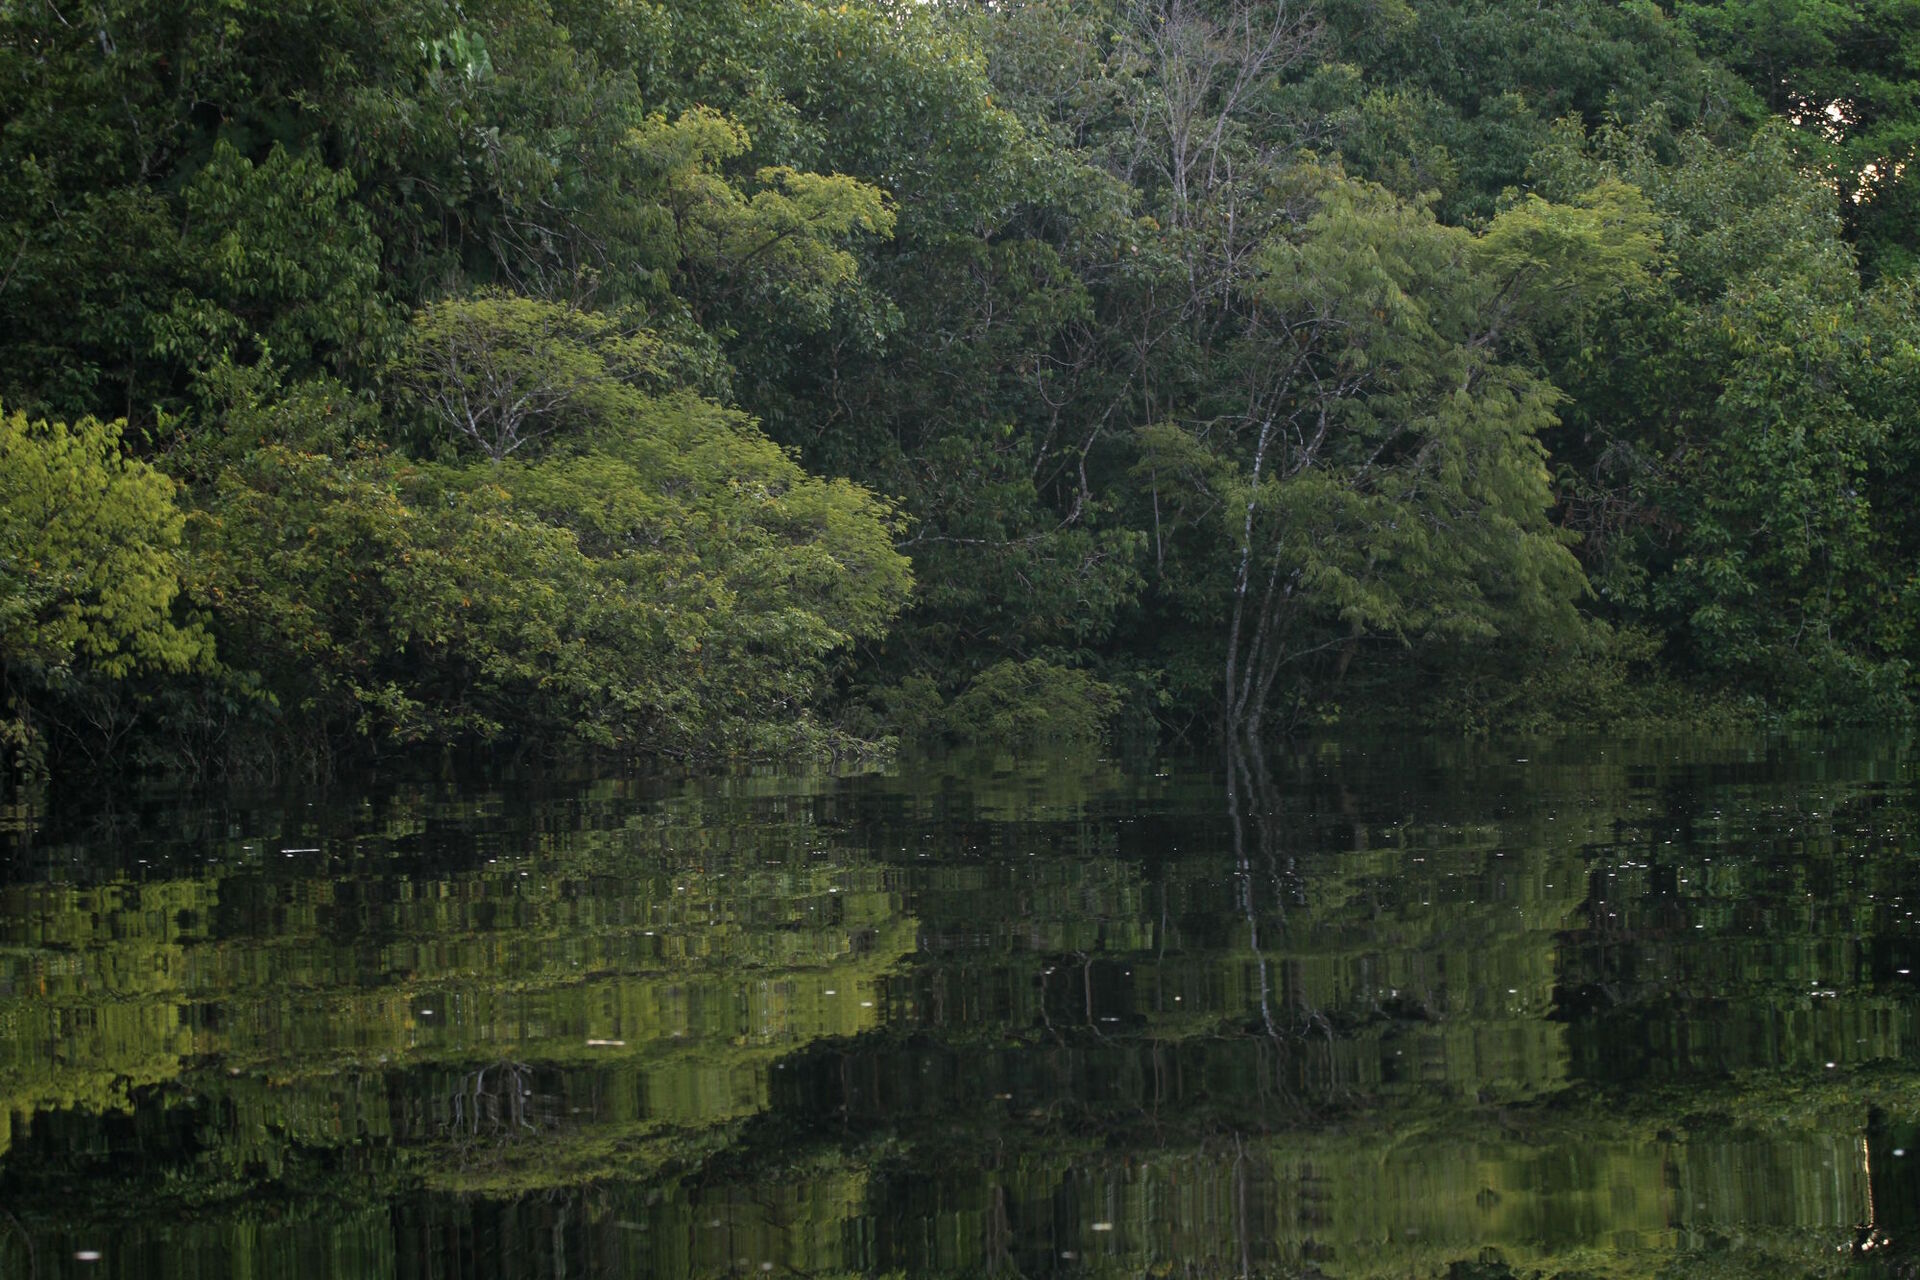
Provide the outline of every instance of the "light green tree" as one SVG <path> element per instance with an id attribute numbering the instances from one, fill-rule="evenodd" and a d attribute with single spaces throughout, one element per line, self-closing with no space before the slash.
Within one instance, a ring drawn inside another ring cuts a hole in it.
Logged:
<path id="1" fill-rule="evenodd" d="M 223 622 L 268 675 L 288 711 L 386 740 L 459 741 L 540 735 L 617 749 L 694 753 L 803 744 L 818 728 L 812 714 L 836 655 L 881 633 L 905 602 L 912 581 L 890 505 L 856 484 L 811 476 L 746 417 L 679 385 L 676 347 L 652 332 L 551 303 L 497 294 L 439 304 L 419 314 L 393 371 L 419 413 L 408 435 L 432 461 L 411 460 L 375 438 L 386 426 L 361 402 L 318 383 L 237 412 L 241 430 L 286 442 L 255 449 L 223 470 L 210 497 L 205 549 Z M 359 415 L 359 428 L 344 434 L 326 424 Z"/>
<path id="2" fill-rule="evenodd" d="M 181 585 L 180 547 L 184 520 L 170 479 L 122 451 L 120 424 L 84 419 L 76 423 L 29 422 L 22 412 L 0 417 L 0 649 L 10 678 L 52 679 L 82 669 L 110 678 L 126 677 L 139 669 L 186 670 L 211 656 L 206 635 L 197 625 L 177 625 L 172 610 Z"/>
<path id="3" fill-rule="evenodd" d="M 211 640 L 197 623 L 180 623 L 175 616 L 182 583 L 180 551 L 184 521 L 172 480 L 123 452 L 120 424 L 87 419 L 75 423 L 31 422 L 19 411 L 0 418 L 0 670 L 10 701 L 0 734 L 17 752 L 16 763 L 35 768 L 47 745 L 40 723 L 58 701 L 81 685 L 114 684 L 140 672 L 180 672 L 212 664 Z"/>
<path id="4" fill-rule="evenodd" d="M 1209 491 L 1175 501 L 1225 521 L 1228 601 L 1221 624 L 1226 721 L 1256 735 L 1285 670 L 1308 652 L 1352 646 L 1366 636 L 1484 641 L 1574 636 L 1583 577 L 1547 513 L 1552 491 L 1539 433 L 1553 423 L 1558 391 L 1508 355 L 1529 334 L 1565 322 L 1588 302 L 1640 279 L 1658 244 L 1644 200 L 1621 183 L 1598 187 L 1566 206 L 1526 199 L 1505 212 L 1480 236 L 1438 224 L 1427 209 L 1336 174 L 1301 171 L 1301 197 L 1313 210 L 1295 228 L 1267 240 L 1247 291 L 1249 323 L 1234 345 L 1238 395 L 1220 398 L 1222 413 L 1187 425 L 1202 445 L 1183 467 Z M 1162 432 L 1145 443 L 1166 451 L 1177 475 L 1184 465 Z"/>

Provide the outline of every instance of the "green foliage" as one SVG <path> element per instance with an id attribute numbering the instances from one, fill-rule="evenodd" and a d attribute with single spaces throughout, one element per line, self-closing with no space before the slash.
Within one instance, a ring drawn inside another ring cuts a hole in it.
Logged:
<path id="1" fill-rule="evenodd" d="M 856 258 L 838 243 L 857 233 L 885 238 L 894 228 L 894 212 L 884 191 L 846 176 L 798 172 L 790 166 L 765 166 L 754 175 L 755 189 L 750 196 L 718 173 L 718 165 L 748 152 L 751 142 L 742 127 L 709 109 L 693 109 L 671 123 L 658 114 L 634 131 L 630 144 L 663 179 L 662 203 L 670 219 L 670 237 L 679 265 L 675 275 L 676 292 L 705 324 L 724 326 L 718 336 L 731 339 L 751 319 L 764 324 L 782 317 L 804 329 L 819 330 L 827 325 L 835 300 L 853 285 L 859 273 Z"/>
<path id="2" fill-rule="evenodd" d="M 0 142 L 10 258 L 0 276 L 0 352 L 17 402 L 129 416 L 136 439 L 188 485 L 205 600 L 235 668 L 148 690 L 192 746 L 261 719 L 295 741 L 355 725 L 382 741 L 542 735 L 686 751 L 811 732 L 807 715 L 836 656 L 898 612 L 909 582 L 888 508 L 857 487 L 808 477 L 750 424 L 696 394 L 731 395 L 725 342 L 741 333 L 815 333 L 860 284 L 853 244 L 889 234 L 894 210 L 876 185 L 780 163 L 736 171 L 749 138 L 722 110 L 692 103 L 671 122 L 642 110 L 637 71 L 667 57 L 665 11 L 494 0 L 453 12 L 434 2 L 372 10 L 352 0 L 273 10 L 115 0 L 77 27 L 48 7 L 8 8 L 0 20 L 7 132 Z M 641 501 L 616 531 L 603 484 Z"/>
<path id="3" fill-rule="evenodd" d="M 1300 88 L 1302 102 L 1325 122 L 1331 144 L 1358 173 L 1408 195 L 1436 191 L 1447 220 L 1482 220 L 1493 216 L 1505 191 L 1526 186 L 1530 162 L 1551 139 L 1553 122 L 1571 116 L 1591 125 L 1620 118 L 1736 135 L 1762 109 L 1733 74 L 1700 58 L 1670 12 L 1655 4 L 1573 0 L 1555 5 L 1551 21 L 1541 21 L 1538 9 L 1518 0 L 1440 0 L 1412 5 L 1332 0 L 1325 5 L 1331 47 L 1326 65 Z M 1309 137 L 1321 131 L 1311 116 L 1301 127 Z"/>
<path id="4" fill-rule="evenodd" d="M 1569 204 L 1553 204 L 1533 194 L 1501 211 L 1473 244 L 1474 265 L 1496 282 L 1496 318 L 1504 324 L 1504 313 L 1513 313 L 1538 330 L 1575 322 L 1620 292 L 1645 287 L 1647 270 L 1655 263 L 1660 242 L 1656 219 L 1643 193 L 1627 183 L 1608 178 L 1577 194 Z"/>
<path id="5" fill-rule="evenodd" d="M 1579 632 L 1573 605 L 1583 583 L 1562 535 L 1547 522 L 1548 476 L 1538 435 L 1553 424 L 1557 390 L 1499 354 L 1640 280 L 1654 243 L 1645 207 L 1629 189 L 1601 188 L 1570 208 L 1530 200 L 1505 213 L 1480 237 L 1439 226 L 1427 211 L 1375 188 L 1328 176 L 1310 194 L 1316 210 L 1293 234 L 1268 242 L 1249 290 L 1260 321 L 1238 344 L 1248 395 L 1232 419 L 1195 424 L 1204 448 L 1160 428 L 1144 435 L 1135 474 L 1166 475 L 1175 521 L 1195 510 L 1212 510 L 1221 526 L 1212 581 L 1232 575 L 1222 611 L 1227 716 L 1256 730 L 1285 671 L 1315 650 L 1344 649 L 1340 670 L 1369 634 L 1458 644 L 1566 639 Z"/>
<path id="6" fill-rule="evenodd" d="M 1509 719 L 1487 679 L 1510 665 L 1581 717 L 1575 672 L 1615 634 L 1658 634 L 1661 668 L 1792 714 L 1904 715 L 1917 655 L 1914 303 L 1900 275 L 1913 251 L 1911 0 L 1559 4 L 1550 23 L 1520 0 L 1275 4 L 1262 0 L 1017 0 L 1001 4 L 775 1 L 609 5 L 576 0 L 320 0 L 290 7 L 107 0 L 81 21 L 41 3 L 0 9 L 0 394 L 36 418 L 125 420 L 130 451 L 177 478 L 195 527 L 192 595 L 231 665 L 98 670 L 85 687 L 101 737 L 191 758 L 223 736 L 357 725 L 384 741 L 550 737 L 678 750 L 818 735 L 818 715 L 883 732 L 1005 683 L 1037 658 L 1127 692 L 1130 713 L 1176 727 L 1334 715 L 1364 690 L 1393 701 L 1429 675 L 1437 714 L 1463 723 Z"/>
<path id="7" fill-rule="evenodd" d="M 18 411 L 0 418 L 0 649 L 9 681 L 49 682 L 82 670 L 117 680 L 141 670 L 185 671 L 210 657 L 206 638 L 197 625 L 176 625 L 173 607 L 181 587 L 180 549 L 184 519 L 171 481 L 122 450 L 121 424 L 34 422 Z"/>
<path id="8" fill-rule="evenodd" d="M 1052 744 L 1097 741 L 1102 737 L 1116 704 L 1114 689 L 1082 671 L 1035 659 L 1024 662 L 1004 661 L 984 670 L 944 708 L 937 722 L 940 733 L 959 741 L 1000 745 L 1017 750 Z"/>
<path id="9" fill-rule="evenodd" d="M 1762 131 L 1742 152 L 1728 153 L 1697 137 L 1682 138 L 1674 163 L 1662 163 L 1645 135 L 1604 129 L 1590 141 L 1575 137 L 1547 169 L 1551 182 L 1589 181 L 1596 172 L 1616 173 L 1642 185 L 1662 221 L 1666 253 L 1660 288 L 1628 305 L 1565 375 L 1583 431 L 1602 449 L 1589 472 L 1573 481 L 1600 504 L 1603 485 L 1614 485 L 1612 528 L 1596 529 L 1602 583 L 1624 610 L 1666 628 L 1682 661 L 1713 679 L 1766 697 L 1783 710 L 1824 719 L 1878 720 L 1907 714 L 1913 653 L 1904 477 L 1916 420 L 1909 400 L 1916 329 L 1895 285 L 1864 292 L 1843 240 L 1833 192 L 1803 172 L 1783 131 Z"/>
<path id="10" fill-rule="evenodd" d="M 267 354 L 302 369 L 321 362 L 338 370 L 378 359 L 390 327 L 379 285 L 378 249 L 364 211 L 352 203 L 353 182 L 347 174 L 329 169 L 311 155 L 293 157 L 276 143 L 261 163 L 253 164 L 223 138 L 187 187 L 181 200 L 185 230 L 178 248 L 183 280 L 165 312 L 149 318 L 151 354 L 198 374 L 235 354 Z"/>
<path id="11" fill-rule="evenodd" d="M 401 353 L 389 375 L 430 422 L 429 454 L 439 444 L 478 449 L 496 463 L 556 432 L 583 431 L 597 423 L 616 421 L 644 402 L 642 388 L 673 384 L 672 353 L 658 337 L 645 331 L 626 332 L 609 317 L 506 293 L 431 303 L 413 318 Z"/>
<path id="12" fill-rule="evenodd" d="M 130 728 L 144 681 L 207 671 L 213 663 L 213 644 L 198 620 L 183 620 L 180 597 L 188 570 L 181 556 L 184 517 L 172 480 L 124 452 L 121 423 L 32 421 L 18 411 L 0 418 L 0 677 L 8 702 L 0 733 L 12 775 L 42 777 L 61 750 L 76 745 L 93 755 L 115 750 Z"/>
<path id="13" fill-rule="evenodd" d="M 605 319 L 523 299 L 493 297 L 435 308 L 418 321 L 404 368 L 416 395 L 431 406 L 529 401 L 535 384 L 553 394 L 522 443 L 566 421 L 572 433 L 548 439 L 537 461 L 489 448 L 479 463 L 416 463 L 350 433 L 329 443 L 311 422 L 353 411 L 321 386 L 245 410 L 263 435 L 297 443 L 258 446 L 221 473 L 209 498 L 204 552 L 220 617 L 291 713 L 391 741 L 551 737 L 611 748 L 689 753 L 803 742 L 833 654 L 880 633 L 905 600 L 911 581 L 906 561 L 891 548 L 895 520 L 888 506 L 853 484 L 810 477 L 746 418 L 681 389 L 652 394 L 631 380 L 659 374 L 660 339 L 615 331 Z"/>
<path id="14" fill-rule="evenodd" d="M 1674 676 L 1665 654 L 1665 636 L 1644 624 L 1615 627 L 1593 625 L 1572 643 L 1519 646 L 1509 650 L 1465 649 L 1416 656 L 1397 670 L 1381 662 L 1354 679 L 1353 699 L 1365 707 L 1380 705 L 1442 734 L 1521 735 L 1546 738 L 1573 733 L 1648 735 L 1684 731 L 1708 733 L 1751 731 L 1759 719 L 1757 706 L 1725 691 L 1702 690 Z"/>
<path id="15" fill-rule="evenodd" d="M 1805 147 L 1833 174 L 1850 234 L 1871 274 L 1910 274 L 1920 262 L 1920 241 L 1915 214 L 1920 205 L 1920 9 L 1910 0 L 1703 0 L 1677 6 L 1677 15 L 1707 49 L 1741 72 L 1773 111 L 1796 126 Z"/>

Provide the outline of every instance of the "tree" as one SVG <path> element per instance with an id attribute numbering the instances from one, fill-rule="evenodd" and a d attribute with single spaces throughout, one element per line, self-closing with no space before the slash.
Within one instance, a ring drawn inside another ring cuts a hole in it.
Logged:
<path id="1" fill-rule="evenodd" d="M 784 321 L 814 332 L 826 327 L 836 298 L 859 280 L 858 260 L 842 243 L 860 235 L 884 239 L 892 233 L 896 221 L 889 196 L 877 187 L 842 174 L 805 173 L 785 165 L 763 165 L 754 174 L 750 193 L 721 175 L 719 165 L 749 152 L 751 141 L 743 128 L 712 109 L 694 108 L 671 122 L 657 114 L 633 132 L 631 145 L 661 177 L 671 245 L 676 260 L 675 295 L 687 303 L 697 321 L 732 340 L 746 324 Z"/>
<path id="2" fill-rule="evenodd" d="M 1833 189 L 1803 168 L 1788 129 L 1777 125 L 1731 151 L 1695 134 L 1679 137 L 1671 164 L 1658 159 L 1663 140 L 1636 129 L 1568 130 L 1563 146 L 1543 157 L 1542 186 L 1564 190 L 1611 175 L 1642 186 L 1661 222 L 1666 249 L 1657 288 L 1609 316 L 1561 372 L 1570 393 L 1569 429 L 1558 437 L 1570 510 L 1591 522 L 1592 568 L 1615 617 L 1660 628 L 1676 659 L 1721 687 L 1737 688 L 1791 712 L 1826 718 L 1880 718 L 1908 706 L 1913 651 L 1911 562 L 1917 543 L 1906 519 L 1916 335 L 1908 285 L 1896 281 L 1863 290 Z"/>
<path id="3" fill-rule="evenodd" d="M 185 671 L 211 655 L 200 627 L 176 624 L 172 610 L 181 587 L 180 548 L 184 521 L 171 480 L 122 451 L 121 424 L 84 419 L 74 424 L 29 421 L 17 411 L 0 419 L 0 645 L 9 678 L 51 679 L 83 669 L 117 680 L 142 669 Z"/>
<path id="4" fill-rule="evenodd" d="M 222 620 L 288 712 L 387 741 L 486 741 L 536 735 L 625 750 L 695 753 L 804 744 L 819 732 L 812 715 L 836 653 L 882 632 L 904 603 L 912 581 L 890 506 L 854 484 L 811 477 L 747 418 L 679 385 L 669 341 L 552 303 L 491 295 L 438 305 L 417 317 L 397 372 L 422 412 L 422 430 L 442 432 L 442 462 L 412 461 L 378 439 L 394 430 L 337 388 L 314 383 L 234 411 L 244 432 L 274 440 L 222 468 L 209 495 L 205 555 Z"/>
<path id="5" fill-rule="evenodd" d="M 1827 165 L 1843 217 L 1869 276 L 1907 274 L 1920 265 L 1920 236 L 1915 230 L 1920 202 L 1920 7 L 1911 0 L 1700 0 L 1677 5 L 1677 16 L 1710 51 L 1744 74 L 1774 114 L 1793 123 L 1809 150 Z"/>
<path id="6" fill-rule="evenodd" d="M 498 462 L 568 427 L 576 430 L 617 415 L 630 405 L 640 386 L 656 385 L 666 376 L 664 343 L 646 332 L 625 333 L 608 317 L 498 292 L 467 300 L 432 303 L 415 316 L 393 373 L 397 384 L 440 431 Z"/>
<path id="7" fill-rule="evenodd" d="M 1579 304 L 1634 281 L 1655 246 L 1644 205 L 1627 187 L 1603 187 L 1571 206 L 1521 201 L 1478 237 L 1436 224 L 1428 211 L 1334 174 L 1302 175 L 1314 211 L 1295 228 L 1268 241 L 1247 291 L 1252 321 L 1234 343 L 1235 384 L 1220 384 L 1211 413 L 1145 432 L 1137 474 L 1149 483 L 1159 539 L 1190 544 L 1174 554 L 1182 566 L 1198 553 L 1202 569 L 1182 606 L 1219 645 L 1224 720 L 1254 736 L 1274 703 L 1280 675 L 1311 654 L 1341 650 L 1341 669 L 1366 635 L 1468 642 L 1567 639 L 1579 631 L 1573 602 L 1584 587 L 1580 571 L 1546 514 L 1552 497 L 1539 434 L 1554 422 L 1555 388 L 1502 353 Z"/>
<path id="8" fill-rule="evenodd" d="M 184 575 L 180 552 L 185 516 L 176 504 L 173 481 L 123 452 L 120 424 L 84 419 L 76 423 L 33 422 L 18 411 L 0 418 L 0 674 L 12 704 L 0 732 L 29 764 L 39 760 L 47 745 L 42 721 L 58 716 L 58 703 L 90 684 L 120 683 L 141 672 L 184 672 L 209 665 L 214 655 L 208 637 L 196 622 L 181 623 L 174 614 Z"/>

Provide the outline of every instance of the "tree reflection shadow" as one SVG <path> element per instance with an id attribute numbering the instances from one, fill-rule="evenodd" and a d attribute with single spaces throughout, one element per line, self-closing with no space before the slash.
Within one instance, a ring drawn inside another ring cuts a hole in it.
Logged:
<path id="1" fill-rule="evenodd" d="M 532 1069 L 528 1064 L 511 1060 L 502 1060 L 465 1073 L 444 1100 L 447 1118 L 441 1132 L 464 1149 L 486 1140 L 511 1139 L 555 1126 L 555 1117 L 535 1115 Z"/>

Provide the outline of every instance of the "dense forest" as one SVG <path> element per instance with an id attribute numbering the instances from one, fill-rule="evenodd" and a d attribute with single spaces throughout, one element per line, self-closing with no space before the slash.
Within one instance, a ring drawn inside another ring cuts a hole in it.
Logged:
<path id="1" fill-rule="evenodd" d="M 0 719 L 16 772 L 122 765 L 283 770 L 410 744 L 532 744 L 672 755 L 854 748 L 885 740 L 1275 732 L 1341 720 L 1473 729 L 1615 724 L 1661 714 L 1875 722 L 1911 716 L 1920 672 L 1920 0 L 846 0 L 97 0 L 0 0 Z"/>

